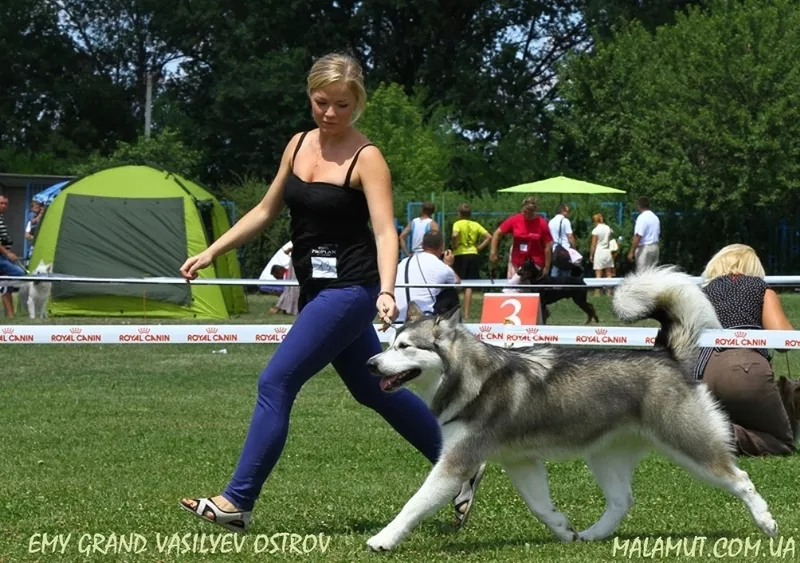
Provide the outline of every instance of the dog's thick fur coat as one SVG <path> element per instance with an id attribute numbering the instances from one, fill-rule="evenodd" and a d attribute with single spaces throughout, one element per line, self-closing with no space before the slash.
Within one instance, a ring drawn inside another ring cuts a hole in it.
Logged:
<path id="1" fill-rule="evenodd" d="M 386 390 L 396 389 L 412 380 L 423 385 L 425 397 L 441 425 L 443 441 L 442 454 L 422 486 L 391 523 L 366 543 L 373 550 L 392 550 L 424 519 L 448 503 L 458 492 L 460 486 L 486 459 L 499 462 L 534 515 L 562 541 L 599 540 L 612 535 L 633 504 L 631 483 L 635 467 L 652 446 L 700 480 L 729 492 L 743 502 L 757 526 L 768 536 L 777 535 L 777 524 L 746 473 L 736 466 L 731 425 L 706 388 L 692 379 L 692 368 L 699 352 L 696 342 L 703 330 L 721 328 L 710 302 L 688 276 L 671 267 L 659 267 L 626 277 L 616 290 L 613 302 L 615 314 L 627 323 L 651 317 L 663 323 L 654 349 L 640 350 L 580 348 L 539 345 L 525 349 L 507 349 L 484 344 L 461 325 L 458 310 L 438 317 L 424 317 L 415 305 L 409 306 L 409 321 L 399 329 L 390 347 L 367 362 Z M 556 510 L 550 498 L 545 460 L 563 460 L 583 457 L 606 497 L 606 511 L 590 528 L 576 533 L 566 515 Z"/>

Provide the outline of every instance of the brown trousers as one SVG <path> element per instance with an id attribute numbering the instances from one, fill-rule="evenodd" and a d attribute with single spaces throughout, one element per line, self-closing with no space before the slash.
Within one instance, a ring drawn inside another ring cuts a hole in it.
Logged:
<path id="1" fill-rule="evenodd" d="M 738 453 L 742 455 L 756 456 L 793 454 L 794 450 L 798 423 L 795 404 L 795 397 L 800 389 L 794 382 L 783 378 L 776 380 L 770 363 L 757 351 L 746 349 L 730 349 L 713 353 L 704 371 L 703 380 L 728 415 L 733 425 Z"/>

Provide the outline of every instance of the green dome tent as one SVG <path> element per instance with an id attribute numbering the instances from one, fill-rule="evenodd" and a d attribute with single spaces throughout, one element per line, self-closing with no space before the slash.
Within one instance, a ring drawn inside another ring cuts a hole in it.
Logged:
<path id="1" fill-rule="evenodd" d="M 180 277 L 179 269 L 188 256 L 201 252 L 229 228 L 230 224 L 224 208 L 211 193 L 179 175 L 147 166 L 127 165 L 106 169 L 72 181 L 65 187 L 48 208 L 37 234 L 31 264 L 49 263 L 56 274 L 89 277 Z M 243 286 L 140 284 L 95 284 L 54 282 L 48 310 L 49 316 L 98 316 L 192 318 L 228 318 L 230 314 L 247 312 Z M 230 251 L 216 260 L 213 266 L 199 272 L 199 278 L 241 278 L 240 268 L 236 251 Z"/>

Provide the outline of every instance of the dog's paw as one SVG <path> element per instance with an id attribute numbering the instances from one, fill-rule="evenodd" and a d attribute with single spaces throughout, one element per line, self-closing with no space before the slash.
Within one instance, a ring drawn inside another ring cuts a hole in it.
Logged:
<path id="1" fill-rule="evenodd" d="M 368 540 L 367 541 L 367 545 L 373 552 L 383 552 L 392 550 L 399 543 L 400 538 L 386 530 L 384 530 L 379 533 Z"/>
<path id="2" fill-rule="evenodd" d="M 771 514 L 767 513 L 759 519 L 758 524 L 759 528 L 769 537 L 776 537 L 778 534 L 778 524 L 771 515 Z"/>
<path id="3" fill-rule="evenodd" d="M 560 534 L 559 539 L 564 543 L 571 543 L 575 542 L 580 541 L 581 538 L 579 533 L 570 526 L 565 533 Z"/>
<path id="4" fill-rule="evenodd" d="M 562 513 L 558 521 L 551 523 L 551 529 L 559 540 L 564 543 L 571 543 L 579 540 L 579 534 L 569 522 L 565 516 Z"/>

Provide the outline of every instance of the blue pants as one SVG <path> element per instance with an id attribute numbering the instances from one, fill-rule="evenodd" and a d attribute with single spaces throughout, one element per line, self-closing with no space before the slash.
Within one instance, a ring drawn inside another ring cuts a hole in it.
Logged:
<path id="1" fill-rule="evenodd" d="M 4 255 L 0 255 L 0 275 L 7 276 L 26 276 L 27 274 L 24 268 L 12 262 Z"/>
<path id="2" fill-rule="evenodd" d="M 291 408 L 296 396 L 305 382 L 331 363 L 356 401 L 376 411 L 398 432 L 434 464 L 442 447 L 438 422 L 426 404 L 416 394 L 404 389 L 389 394 L 379 388 L 379 378 L 367 371 L 366 360 L 383 350 L 373 325 L 378 288 L 352 287 L 324 290 L 306 304 L 259 378 L 257 401 L 238 465 L 222 496 L 243 510 L 252 509 L 264 483 L 277 462 L 286 442 Z"/>

